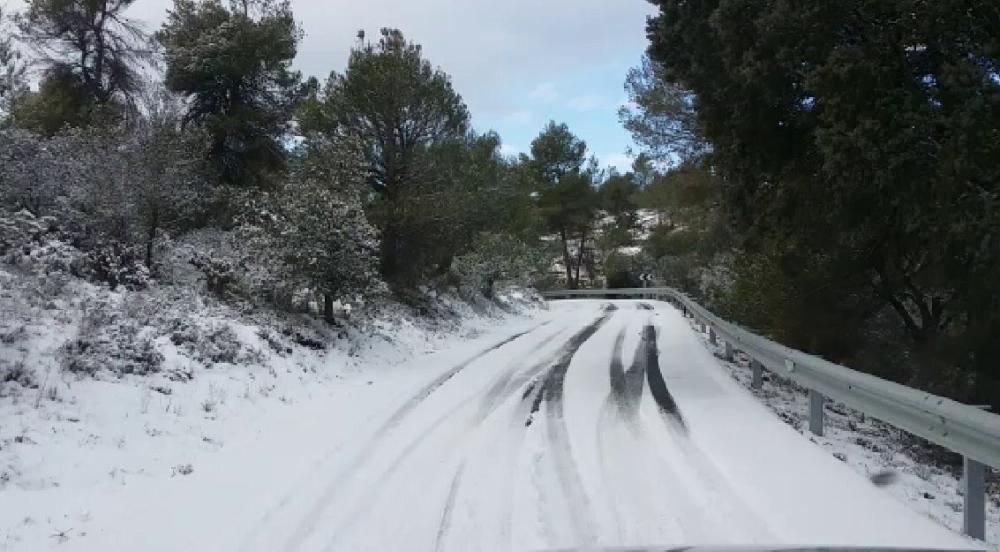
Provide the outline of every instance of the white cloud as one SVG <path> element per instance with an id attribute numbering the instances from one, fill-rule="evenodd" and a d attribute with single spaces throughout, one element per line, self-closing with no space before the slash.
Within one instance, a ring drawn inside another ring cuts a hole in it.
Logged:
<path id="1" fill-rule="evenodd" d="M 534 88 L 529 94 L 529 98 L 540 101 L 544 103 L 551 103 L 558 99 L 559 96 L 554 83 L 550 82 L 543 82 Z"/>
<path id="2" fill-rule="evenodd" d="M 522 153 L 522 149 L 516 146 L 509 144 L 503 143 L 500 147 L 500 153 L 505 156 L 516 156 Z"/>
<path id="3" fill-rule="evenodd" d="M 518 109 L 507 114 L 502 117 L 504 123 L 512 125 L 523 125 L 530 124 L 534 119 L 531 111 L 524 109 Z"/>
<path id="4" fill-rule="evenodd" d="M 592 111 L 602 106 L 605 102 L 601 96 L 594 94 L 587 94 L 571 98 L 568 102 L 568 106 L 573 109 L 579 111 Z"/>
<path id="5" fill-rule="evenodd" d="M 615 153 L 611 154 L 607 154 L 599 159 L 604 166 L 610 166 L 615 167 L 618 171 L 623 173 L 628 172 L 631 168 L 633 161 L 631 157 L 623 153 Z"/>

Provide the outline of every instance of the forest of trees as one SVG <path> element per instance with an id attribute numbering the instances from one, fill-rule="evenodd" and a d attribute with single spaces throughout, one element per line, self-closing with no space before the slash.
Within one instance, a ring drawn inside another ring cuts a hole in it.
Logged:
<path id="1" fill-rule="evenodd" d="M 565 125 L 549 123 L 533 143 L 529 155 L 501 156 L 499 135 L 472 129 L 470 112 L 450 78 L 398 29 L 383 29 L 376 39 L 357 43 L 343 69 L 321 78 L 302 75 L 292 67 L 303 33 L 288 0 L 175 0 L 161 27 L 150 32 L 127 14 L 135 0 L 29 0 L 21 10 L 0 12 L 0 255 L 38 237 L 38 225 L 85 254 L 69 268 L 75 274 L 113 287 L 141 288 L 162 277 L 165 250 L 179 238 L 210 228 L 228 236 L 228 247 L 189 251 L 188 258 L 213 293 L 293 309 L 293 296 L 309 289 L 330 319 L 335 301 L 389 292 L 405 301 L 418 300 L 420 288 L 442 286 L 491 297 L 496 283 L 596 285 L 611 250 L 632 240 L 628 232 L 597 232 L 600 227 L 634 227 L 634 177 L 603 169 Z"/>
<path id="2" fill-rule="evenodd" d="M 1000 406 L 1000 300 L 996 293 L 1000 270 L 1000 7 L 994 2 L 941 3 L 914 1 L 814 3 L 653 0 L 660 12 L 648 22 L 649 54 L 625 81 L 635 107 L 622 110 L 621 120 L 644 151 L 665 170 L 641 196 L 641 204 L 664 214 L 643 251 L 667 280 L 703 297 L 726 315 L 789 344 L 867 371 L 972 403 Z"/>
<path id="3" fill-rule="evenodd" d="M 229 235 L 239 255 L 192 251 L 189 260 L 215 294 L 260 300 L 285 309 L 304 288 L 320 298 L 328 318 L 337 299 L 386 293 L 411 301 L 423 288 L 443 286 L 491 297 L 498 282 L 515 282 L 543 287 L 634 286 L 643 271 L 699 296 L 723 314 L 785 343 L 870 372 L 970 402 L 1000 405 L 1000 302 L 993 290 L 1000 276 L 1000 214 L 1000 8 L 986 1 L 970 2 L 965 9 L 908 0 L 830 5 L 720 1 L 654 0 L 660 12 L 648 21 L 648 54 L 624 79 L 630 102 L 618 114 L 641 151 L 627 173 L 603 167 L 567 125 L 550 121 L 522 155 L 503 156 L 500 135 L 473 129 L 471 113 L 448 75 L 398 29 L 388 29 L 354 47 L 342 70 L 320 77 L 299 74 L 292 66 L 303 33 L 287 0 L 175 0 L 161 27 L 150 34 L 127 14 L 134 0 L 29 0 L 21 10 L 0 12 L 0 255 L 25 239 L 25 220 L 39 221 L 85 255 L 71 267 L 75 274 L 112 286 L 141 287 L 160 277 L 163 250 L 177 238 L 211 227 Z"/>

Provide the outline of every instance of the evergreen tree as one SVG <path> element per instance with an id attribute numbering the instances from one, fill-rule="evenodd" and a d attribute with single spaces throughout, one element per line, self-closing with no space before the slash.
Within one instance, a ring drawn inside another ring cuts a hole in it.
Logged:
<path id="1" fill-rule="evenodd" d="M 40 130 L 50 134 L 65 124 L 80 125 L 88 123 L 99 108 L 114 114 L 133 109 L 142 86 L 141 69 L 151 58 L 150 42 L 139 25 L 125 16 L 125 12 L 135 0 L 29 0 L 26 11 L 16 18 L 25 41 L 31 46 L 45 66 L 43 83 L 28 109 L 34 111 L 33 115 L 21 117 L 30 121 L 42 121 Z M 36 113 L 42 109 L 48 113 Z"/>
<path id="2" fill-rule="evenodd" d="M 426 189 L 430 180 L 442 176 L 429 171 L 427 150 L 433 146 L 464 141 L 469 122 L 469 113 L 460 96 L 454 90 L 448 75 L 432 66 L 423 56 L 421 47 L 406 40 L 398 29 L 383 29 L 378 43 L 365 45 L 352 51 L 346 71 L 342 74 L 333 73 L 321 93 L 305 104 L 302 118 L 303 128 L 323 133 L 329 136 L 348 135 L 361 143 L 368 169 L 368 180 L 378 199 L 370 210 L 371 218 L 381 232 L 381 272 L 388 281 L 410 283 L 420 275 L 423 267 L 419 264 L 406 264 L 421 253 L 409 241 L 415 229 L 407 227 L 412 201 Z M 445 201 L 442 193 L 434 201 Z"/>
<path id="3" fill-rule="evenodd" d="M 711 143 L 712 159 L 723 180 L 727 207 L 750 249 L 775 260 L 786 279 L 812 274 L 811 288 L 824 291 L 812 295 L 814 311 L 850 303 L 857 308 L 843 315 L 840 324 L 848 328 L 884 309 L 894 314 L 919 353 L 919 367 L 911 372 L 912 383 L 962 380 L 948 375 L 957 362 L 973 370 L 974 390 L 965 383 L 946 390 L 965 399 L 982 400 L 987 384 L 1000 388 L 1000 374 L 986 358 L 996 347 L 983 338 L 1000 326 L 1000 306 L 993 301 L 989 283 L 1000 270 L 1000 251 L 995 246 L 995 200 L 1000 173 L 1000 92 L 998 35 L 1000 12 L 992 1 L 973 1 L 956 10 L 952 4 L 898 0 L 876 3 L 859 0 L 837 3 L 762 3 L 749 0 L 697 2 L 657 0 L 661 15 L 649 20 L 650 54 L 663 81 L 691 93 L 700 131 Z M 875 307 L 853 297 L 875 297 Z"/>
<path id="4" fill-rule="evenodd" d="M 593 261 L 588 255 L 588 244 L 594 239 L 594 225 L 599 205 L 599 197 L 593 185 L 595 167 L 583 168 L 586 157 L 586 144 L 570 132 L 567 125 L 550 122 L 531 144 L 531 164 L 535 178 L 539 212 L 547 230 L 556 233 L 559 238 L 567 286 L 571 289 L 579 288 L 582 266 Z"/>
<path id="5" fill-rule="evenodd" d="M 283 141 L 289 127 L 300 75 L 290 70 L 301 34 L 294 20 L 289 2 L 277 0 L 256 0 L 234 1 L 227 7 L 218 0 L 176 0 L 167 20 L 156 36 L 165 49 L 166 69 L 165 83 L 168 89 L 186 96 L 190 100 L 186 120 L 205 126 L 211 137 L 209 157 L 225 183 L 242 186 L 263 186 L 273 182 L 286 167 L 286 156 Z"/>
<path id="6" fill-rule="evenodd" d="M 665 79 L 661 67 L 644 56 L 640 65 L 628 71 L 624 87 L 631 103 L 620 108 L 618 115 L 625 129 L 631 133 L 635 142 L 644 148 L 645 162 L 651 156 L 659 160 L 671 163 L 701 155 L 707 151 L 708 146 L 699 132 L 697 116 L 694 106 L 695 96 L 691 91 Z"/>

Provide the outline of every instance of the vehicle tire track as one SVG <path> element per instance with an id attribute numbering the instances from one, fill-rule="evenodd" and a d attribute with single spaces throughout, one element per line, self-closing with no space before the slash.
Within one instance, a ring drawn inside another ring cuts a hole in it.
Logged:
<path id="1" fill-rule="evenodd" d="M 609 369 L 609 376 L 612 399 L 617 406 L 620 412 L 623 412 L 627 395 L 626 376 L 622 360 L 623 350 L 623 345 L 626 328 L 622 328 L 615 339 Z"/>
<path id="2" fill-rule="evenodd" d="M 443 550 L 444 540 L 451 523 L 451 518 L 455 503 L 465 467 L 464 462 L 457 469 L 451 483 L 445 507 L 442 513 L 441 521 L 437 532 L 435 544 L 435 551 L 439 552 Z"/>
<path id="3" fill-rule="evenodd" d="M 537 412 L 543 400 L 546 404 L 546 432 L 552 448 L 554 462 L 558 478 L 569 507 L 569 514 L 573 524 L 575 533 L 582 543 L 593 543 L 596 539 L 591 509 L 579 471 L 573 458 L 571 445 L 564 415 L 564 392 L 565 378 L 572 360 L 579 348 L 595 334 L 612 316 L 617 308 L 605 308 L 604 314 L 573 336 L 557 360 L 546 373 L 540 387 L 535 391 L 536 395 L 526 426 L 530 425 L 533 414 Z"/>
<path id="4" fill-rule="evenodd" d="M 662 412 L 668 420 L 673 421 L 685 434 L 687 431 L 687 425 L 673 397 L 670 393 L 660 369 L 659 364 L 656 332 L 653 325 L 645 325 L 638 353 L 643 356 L 647 381 L 651 394 Z"/>
<path id="5" fill-rule="evenodd" d="M 597 430 L 595 441 L 598 454 L 598 460 L 602 479 L 606 492 L 610 497 L 612 490 L 616 489 L 611 472 L 611 466 L 613 462 L 609 462 L 610 455 L 608 451 L 608 446 L 605 440 L 606 435 L 612 435 L 611 431 L 606 431 L 613 422 L 614 418 L 614 399 L 609 395 L 602 405 L 598 418 Z M 616 543 L 624 542 L 623 527 L 623 517 L 616 500 L 610 500 L 609 506 L 617 535 Z"/>
<path id="6" fill-rule="evenodd" d="M 502 376 L 487 390 L 487 397 L 473 416 L 460 416 L 461 412 L 469 407 L 481 395 L 478 391 L 469 395 L 452 408 L 433 420 L 429 426 L 415 436 L 411 437 L 409 443 L 383 471 L 377 479 L 381 481 L 389 481 L 398 471 L 406 459 L 412 455 L 434 435 L 453 420 L 463 427 L 461 433 L 467 435 L 485 421 L 520 385 L 516 383 L 506 385 L 498 395 L 489 398 L 499 383 L 511 378 Z M 383 489 L 379 488 L 365 495 L 360 504 L 356 504 L 346 520 L 337 524 L 338 527 L 350 526 L 356 520 L 364 516 L 376 502 Z M 537 351 L 563 333 L 566 329 L 560 329 L 524 354 L 529 355 Z M 546 360 L 528 369 L 528 375 L 517 378 L 527 380 L 531 373 L 540 371 L 552 361 Z M 335 549 L 330 542 L 329 550 Z M 505 370 L 509 375 L 513 370 Z M 552 354 L 553 358 L 560 353 Z"/>
<path id="7" fill-rule="evenodd" d="M 376 434 L 376 439 L 382 433 L 390 429 L 413 410 L 424 400 L 455 376 L 478 359 L 508 344 L 521 337 L 549 324 L 552 321 L 546 321 L 531 328 L 508 337 L 482 350 L 445 372 L 423 388 L 396 411 Z"/>
<path id="8" fill-rule="evenodd" d="M 319 499 L 310 507 L 309 512 L 297 525 L 295 530 L 285 544 L 284 549 L 291 550 L 299 548 L 304 540 L 311 534 L 320 516 L 341 486 L 345 478 L 349 477 L 374 451 L 378 445 L 395 426 L 424 400 L 476 360 L 508 344 L 549 324 L 551 320 L 536 325 L 524 331 L 513 334 L 476 353 L 443 373 L 421 389 L 391 415 L 372 435 L 352 460 L 326 487 Z M 281 506 L 267 513 L 257 525 L 258 528 L 244 543 L 249 544 L 260 530 Z"/>

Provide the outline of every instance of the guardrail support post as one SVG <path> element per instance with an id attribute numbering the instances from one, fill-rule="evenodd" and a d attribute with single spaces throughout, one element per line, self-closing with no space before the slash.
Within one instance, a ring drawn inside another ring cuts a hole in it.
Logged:
<path id="1" fill-rule="evenodd" d="M 968 536 L 982 540 L 985 538 L 985 465 L 964 456 L 963 463 L 964 503 L 963 516 L 963 532 Z"/>
<path id="2" fill-rule="evenodd" d="M 809 428 L 812 433 L 818 436 L 823 436 L 824 432 L 824 409 L 825 397 L 817 391 L 809 389 Z"/>
<path id="3" fill-rule="evenodd" d="M 718 343 L 717 337 L 714 329 L 710 325 L 708 329 L 709 338 L 709 342 L 713 345 L 717 345 Z"/>
<path id="4" fill-rule="evenodd" d="M 752 377 L 751 388 L 758 390 L 762 388 L 763 380 L 763 366 L 761 362 L 755 359 L 751 359 Z"/>
<path id="5" fill-rule="evenodd" d="M 724 341 L 724 351 L 723 358 L 728 362 L 734 362 L 734 351 L 732 345 L 729 341 Z"/>

